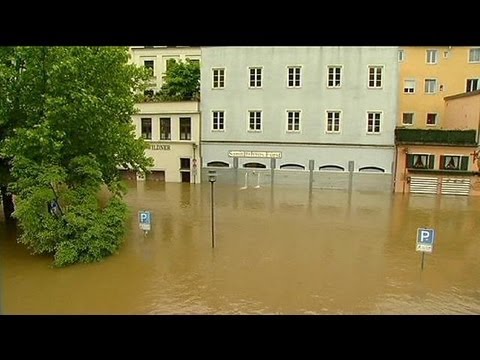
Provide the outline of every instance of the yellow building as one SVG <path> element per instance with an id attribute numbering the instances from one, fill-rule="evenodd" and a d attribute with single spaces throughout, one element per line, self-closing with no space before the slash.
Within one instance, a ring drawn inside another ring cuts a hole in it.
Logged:
<path id="1" fill-rule="evenodd" d="M 444 46 L 446 47 L 403 47 L 399 48 L 398 60 L 400 64 L 399 115 L 397 125 L 402 127 L 421 128 L 442 128 L 445 107 L 444 98 L 455 94 L 480 90 L 480 46 L 468 47 Z"/>
<path id="2" fill-rule="evenodd" d="M 137 174 L 132 171 L 124 171 L 123 176 L 132 180 L 149 180 L 166 182 L 201 183 L 201 173 L 197 169 L 197 164 L 200 164 L 200 112 L 198 100 L 175 101 L 160 101 L 151 96 L 161 88 L 165 74 L 171 60 L 182 61 L 189 59 L 195 61 L 200 61 L 201 50 L 197 47 L 133 46 L 130 50 L 132 63 L 149 68 L 152 72 L 151 88 L 146 91 L 145 95 L 150 95 L 144 102 L 136 103 L 138 113 L 132 116 L 132 120 L 135 126 L 137 137 L 143 137 L 149 146 L 145 153 L 155 161 L 145 179 L 141 174 Z"/>

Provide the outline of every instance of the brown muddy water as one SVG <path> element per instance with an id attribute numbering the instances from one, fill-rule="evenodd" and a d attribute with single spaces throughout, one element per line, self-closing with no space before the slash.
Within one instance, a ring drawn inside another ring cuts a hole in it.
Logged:
<path id="1" fill-rule="evenodd" d="M 480 199 L 464 197 L 375 193 L 349 193 L 337 191 L 314 191 L 310 197 L 307 189 L 287 187 L 241 189 L 232 185 L 215 184 L 215 249 L 211 248 L 210 185 L 145 183 L 131 184 L 126 199 L 132 210 L 131 226 L 120 252 L 99 263 L 77 265 L 62 269 L 51 268 L 51 258 L 31 256 L 26 248 L 15 241 L 15 229 L 7 228 L 0 217 L 0 270 L 1 310 L 3 314 L 480 314 Z M 433 253 L 425 255 L 425 269 L 421 271 L 421 254 L 415 251 L 416 231 L 419 227 L 435 228 L 437 235 Z M 151 210 L 153 215 L 153 230 L 145 236 L 138 226 L 138 210 Z"/>

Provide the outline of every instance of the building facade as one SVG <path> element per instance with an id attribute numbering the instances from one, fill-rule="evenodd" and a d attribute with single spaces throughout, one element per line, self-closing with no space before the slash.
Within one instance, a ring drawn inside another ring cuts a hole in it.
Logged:
<path id="1" fill-rule="evenodd" d="M 417 128 L 427 128 L 436 129 L 441 128 L 445 117 L 444 97 L 465 92 L 480 90 L 480 46 L 468 47 L 446 46 L 442 47 L 403 47 L 399 49 L 398 58 L 400 66 L 400 73 L 399 92 L 400 102 L 398 120 L 398 126 Z"/>
<path id="2" fill-rule="evenodd" d="M 201 84 L 202 140 L 202 170 L 217 168 L 227 177 L 228 172 L 241 170 L 241 180 L 245 171 L 256 169 L 257 173 L 269 172 L 273 183 L 274 171 L 286 170 L 293 183 L 297 177 L 292 175 L 295 170 L 300 178 L 310 171 L 313 177 L 324 175 L 335 182 L 335 173 L 341 177 L 344 172 L 386 174 L 384 188 L 391 191 L 394 154 L 394 132 L 398 110 L 398 47 L 206 47 L 202 49 Z"/>
<path id="3" fill-rule="evenodd" d="M 150 173 L 146 174 L 146 179 L 140 174 L 126 174 L 139 180 L 150 180 L 167 182 L 201 183 L 201 175 L 197 168 L 200 157 L 200 110 L 198 101 L 177 101 L 171 102 L 149 101 L 136 104 L 139 112 L 131 118 L 136 128 L 136 137 L 142 137 L 149 143 L 149 147 L 146 151 L 146 155 L 153 158 L 154 164 Z M 181 60 L 190 59 L 200 61 L 200 49 L 187 47 L 131 47 L 132 62 L 140 66 L 144 66 L 152 69 L 152 86 L 149 91 L 158 91 L 161 87 L 168 63 L 170 59 Z"/>
<path id="4" fill-rule="evenodd" d="M 395 191 L 402 192 L 454 195 L 480 195 L 480 163 L 478 150 L 480 122 L 480 90 L 445 97 L 444 110 L 442 110 L 445 119 L 439 129 L 396 128 L 397 153 Z"/>

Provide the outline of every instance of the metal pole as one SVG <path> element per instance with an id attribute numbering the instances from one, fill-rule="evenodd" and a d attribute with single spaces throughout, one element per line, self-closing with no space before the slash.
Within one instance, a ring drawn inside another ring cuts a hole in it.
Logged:
<path id="1" fill-rule="evenodd" d="M 214 182 L 211 182 L 211 232 L 212 248 L 216 247 L 215 246 L 215 242 L 214 225 Z"/>
<path id="2" fill-rule="evenodd" d="M 424 265 L 424 258 L 425 252 L 422 252 L 422 256 L 421 267 L 422 272 L 423 271 Z"/>

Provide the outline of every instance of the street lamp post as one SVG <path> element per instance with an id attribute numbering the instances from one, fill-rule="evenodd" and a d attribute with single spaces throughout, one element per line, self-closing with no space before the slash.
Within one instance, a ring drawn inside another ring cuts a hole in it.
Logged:
<path id="1" fill-rule="evenodd" d="M 215 171 L 209 171 L 209 181 L 211 185 L 211 232 L 212 248 L 216 247 L 215 246 L 215 238 L 214 219 L 214 184 L 216 181 L 216 176 L 217 176 Z"/>

